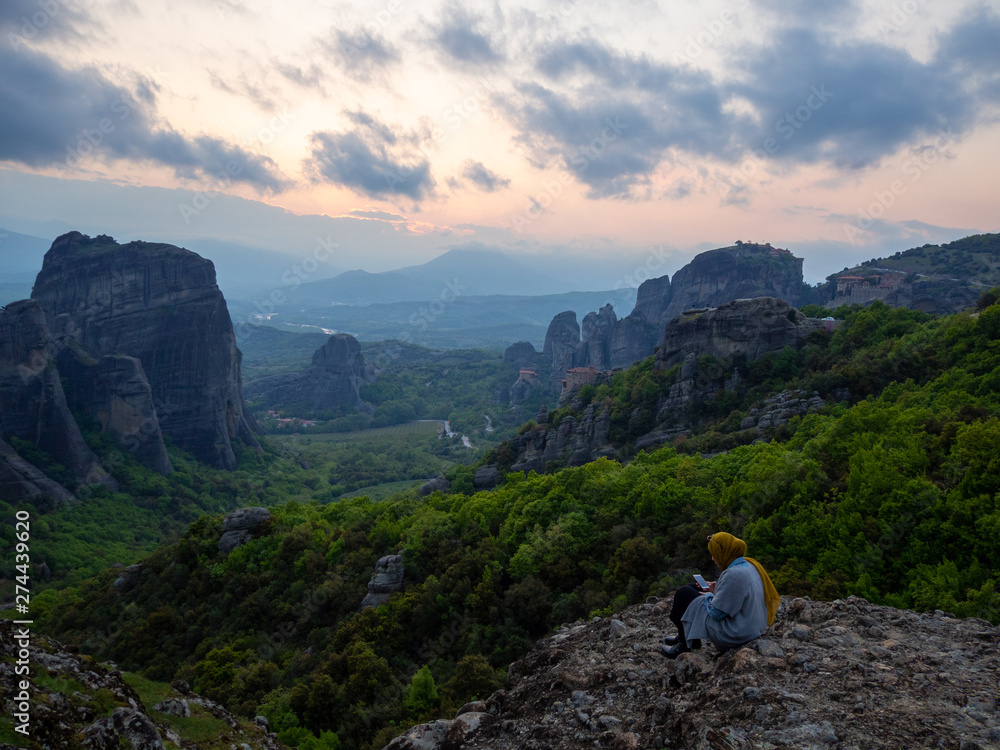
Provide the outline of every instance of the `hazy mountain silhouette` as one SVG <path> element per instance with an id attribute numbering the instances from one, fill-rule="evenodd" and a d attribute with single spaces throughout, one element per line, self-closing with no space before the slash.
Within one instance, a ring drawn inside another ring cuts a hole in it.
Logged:
<path id="1" fill-rule="evenodd" d="M 308 305 L 327 305 L 334 303 L 357 305 L 406 301 L 420 301 L 459 296 L 481 296 L 501 294 L 531 296 L 568 292 L 565 282 L 539 272 L 529 264 L 498 251 L 482 249 L 460 248 L 451 250 L 426 263 L 378 273 L 355 270 L 346 272 L 332 279 L 306 282 L 295 292 L 296 302 Z"/>

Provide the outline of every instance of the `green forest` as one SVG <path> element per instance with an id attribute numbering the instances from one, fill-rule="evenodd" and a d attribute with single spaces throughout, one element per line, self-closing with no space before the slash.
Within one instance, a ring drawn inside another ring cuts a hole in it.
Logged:
<path id="1" fill-rule="evenodd" d="M 394 341 L 362 346 L 364 357 L 378 371 L 374 382 L 362 384 L 360 397 L 374 408 L 371 415 L 351 409 L 348 413 L 314 413 L 304 404 L 253 401 L 249 404 L 265 434 L 320 433 L 347 432 L 398 425 L 422 419 L 450 420 L 456 432 L 469 435 L 479 444 L 486 442 L 494 445 L 513 433 L 523 420 L 509 406 L 509 388 L 518 375 L 498 354 L 481 350 L 459 350 L 439 351 Z M 297 341 L 303 335 L 268 332 L 263 338 L 276 341 L 278 346 L 266 354 L 259 350 L 250 364 L 254 369 L 291 371 L 304 368 L 307 363 Z M 304 430 L 300 423 L 279 424 L 268 417 L 267 410 L 278 410 L 282 417 L 316 420 L 320 423 Z M 524 407 L 533 413 L 544 401 L 545 394 L 540 394 Z M 484 430 L 490 423 L 494 432 Z"/>
<path id="2" fill-rule="evenodd" d="M 245 451 L 239 471 L 225 477 L 184 462 L 171 478 L 148 477 L 136 465 L 122 468 L 130 492 L 147 483 L 135 506 L 168 509 L 176 518 L 205 509 L 178 540 L 146 557 L 136 587 L 122 593 L 112 585 L 120 571 L 92 566 L 93 578 L 39 595 L 33 616 L 45 631 L 81 649 L 156 680 L 186 679 L 197 691 L 248 717 L 261 712 L 286 743 L 300 747 L 378 748 L 416 721 L 450 714 L 467 699 L 485 697 L 504 682 L 506 666 L 558 623 L 613 613 L 650 595 L 666 595 L 694 571 L 712 572 L 704 536 L 720 529 L 739 535 L 770 572 L 780 594 L 829 599 L 855 594 L 878 603 L 1000 622 L 1000 571 L 995 560 L 1000 511 L 1000 288 L 984 294 L 975 310 L 941 318 L 881 305 L 839 311 L 846 317 L 833 334 L 753 363 L 717 363 L 746 370 L 741 386 L 691 408 L 692 435 L 654 451 L 637 453 L 628 446 L 654 423 L 655 406 L 674 376 L 645 362 L 580 395 L 578 409 L 597 398 L 612 408 L 612 431 L 626 462 L 604 460 L 540 475 L 508 471 L 495 491 L 473 493 L 470 466 L 451 466 L 452 491 L 422 498 L 412 489 L 380 502 L 365 497 L 329 502 L 330 477 L 270 448 L 263 457 Z M 767 395 L 789 387 L 850 394 L 805 417 L 795 417 L 766 441 L 738 428 L 743 415 Z M 272 505 L 272 523 L 263 533 L 227 555 L 218 550 L 224 510 L 246 505 Z M 399 552 L 404 554 L 405 588 L 385 605 L 357 611 L 378 557 Z M 503 443 L 481 459 L 505 468 L 513 459 Z"/>

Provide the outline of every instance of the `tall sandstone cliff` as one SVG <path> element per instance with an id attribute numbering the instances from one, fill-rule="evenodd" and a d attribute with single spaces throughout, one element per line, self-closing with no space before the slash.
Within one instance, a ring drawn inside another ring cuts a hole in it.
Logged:
<path id="1" fill-rule="evenodd" d="M 555 394 L 559 391 L 565 371 L 573 367 L 593 367 L 602 370 L 627 367 L 653 354 L 668 322 L 685 311 L 694 308 L 715 307 L 737 299 L 772 297 L 784 299 L 791 305 L 799 305 L 803 291 L 802 260 L 789 252 L 769 245 L 740 244 L 701 253 L 676 273 L 672 280 L 667 276 L 647 280 L 639 286 L 635 307 L 627 317 L 618 319 L 610 304 L 585 316 L 582 331 L 574 311 L 566 311 L 556 316 L 550 324 L 541 358 L 545 365 L 551 365 L 550 388 Z"/>
<path id="2" fill-rule="evenodd" d="M 689 308 L 716 307 L 733 300 L 761 297 L 775 297 L 783 299 L 793 306 L 798 305 L 803 292 L 802 259 L 796 258 L 786 250 L 759 245 L 744 244 L 701 253 L 675 274 L 672 280 L 669 302 L 656 323 L 663 324 Z"/>
<path id="3" fill-rule="evenodd" d="M 31 443 L 47 453 L 66 470 L 71 480 L 86 484 L 100 482 L 114 488 L 114 482 L 101 466 L 98 458 L 85 442 L 68 404 L 54 356 L 59 347 L 51 336 L 44 311 L 37 303 L 27 300 L 12 303 L 0 312 L 0 438 L 8 440 L 15 438 Z M 57 501 L 71 500 L 71 495 L 45 479 L 44 475 L 21 458 L 9 443 L 5 442 L 0 447 L 0 483 L 5 497 L 33 499 L 45 493 Z"/>
<path id="4" fill-rule="evenodd" d="M 735 356 L 743 356 L 749 363 L 767 354 L 778 354 L 787 346 L 801 349 L 811 333 L 825 328 L 824 321 L 808 318 L 781 299 L 770 297 L 758 297 L 751 299 L 740 299 L 712 308 L 688 311 L 673 318 L 665 327 L 662 340 L 656 352 L 655 366 L 660 370 L 682 363 L 686 357 L 708 355 L 720 360 Z"/>
<path id="5" fill-rule="evenodd" d="M 105 235 L 92 238 L 73 231 L 56 239 L 46 255 L 31 296 L 53 319 L 52 327 L 77 342 L 82 350 L 95 359 L 119 355 L 136 358 L 145 374 L 155 405 L 156 424 L 180 446 L 205 463 L 228 470 L 237 464 L 231 441 L 238 438 L 250 446 L 260 448 L 254 434 L 256 428 L 243 400 L 240 366 L 240 356 L 225 300 L 217 285 L 213 263 L 194 253 L 171 245 L 136 241 L 122 245 Z M 93 377 L 118 390 L 143 389 L 136 370 L 123 360 L 99 366 Z"/>
<path id="6" fill-rule="evenodd" d="M 332 335 L 314 354 L 310 366 L 302 372 L 265 377 L 248 384 L 246 390 L 247 398 L 262 399 L 272 406 L 282 405 L 293 406 L 301 410 L 300 417 L 326 411 L 351 410 L 372 411 L 372 407 L 363 401 L 360 395 L 361 384 L 374 381 L 374 368 L 364 359 L 359 342 L 349 334 L 340 333 Z"/>
<path id="7" fill-rule="evenodd" d="M 662 444 L 693 429 L 690 405 L 713 398 L 721 389 L 734 390 L 741 382 L 735 360 L 749 363 L 767 355 L 778 355 L 787 347 L 797 349 L 806 345 L 814 334 L 825 336 L 828 323 L 807 317 L 781 299 L 769 297 L 736 300 L 713 308 L 689 310 L 667 322 L 655 356 L 654 367 L 661 370 L 677 366 L 676 376 L 668 392 L 657 401 L 653 429 L 636 439 L 632 449 L 643 450 Z M 544 472 L 550 466 L 579 465 L 604 457 L 613 458 L 626 446 L 612 439 L 611 412 L 609 406 L 592 403 L 581 410 L 581 404 L 570 400 L 578 415 L 565 417 L 555 426 L 540 418 L 539 424 L 511 439 L 509 445 L 516 458 L 510 470 Z M 825 403 L 817 394 L 787 393 L 753 411 L 753 418 L 744 428 L 756 427 L 761 434 L 786 422 L 791 414 L 802 414 L 822 408 Z"/>

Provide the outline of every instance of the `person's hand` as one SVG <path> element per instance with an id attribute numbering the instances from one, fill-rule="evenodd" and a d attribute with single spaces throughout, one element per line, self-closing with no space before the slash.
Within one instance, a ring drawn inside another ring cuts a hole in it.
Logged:
<path id="1" fill-rule="evenodd" d="M 716 582 L 714 581 L 709 581 L 711 582 L 706 582 L 708 586 L 707 593 L 711 593 L 714 594 L 715 592 Z"/>

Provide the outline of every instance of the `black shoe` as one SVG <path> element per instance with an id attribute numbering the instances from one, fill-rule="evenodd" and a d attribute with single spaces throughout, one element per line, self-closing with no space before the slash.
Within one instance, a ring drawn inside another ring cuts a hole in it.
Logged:
<path id="1" fill-rule="evenodd" d="M 680 654 L 685 653 L 691 650 L 685 645 L 679 643 L 668 648 L 665 646 L 661 649 L 664 656 L 669 659 L 676 659 Z"/>
<path id="2" fill-rule="evenodd" d="M 664 643 L 668 646 L 678 645 L 681 641 L 679 636 L 671 636 L 664 639 Z M 689 645 L 690 649 L 699 649 L 702 647 L 702 643 L 700 639 L 692 639 Z"/>

